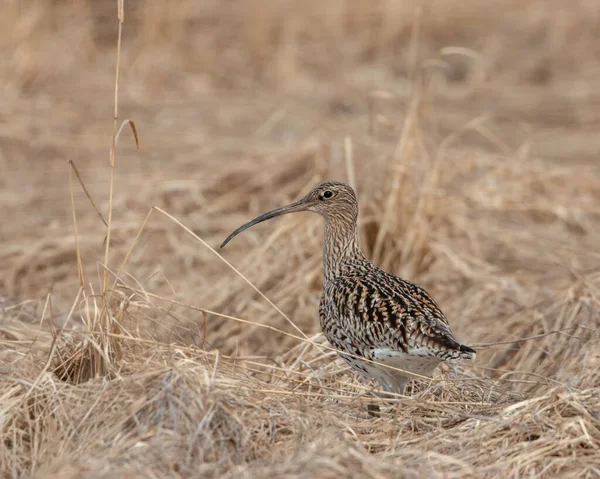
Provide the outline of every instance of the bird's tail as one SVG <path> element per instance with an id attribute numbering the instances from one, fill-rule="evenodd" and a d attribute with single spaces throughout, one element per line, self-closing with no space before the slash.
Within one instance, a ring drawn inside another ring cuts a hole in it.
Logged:
<path id="1" fill-rule="evenodd" d="M 474 360 L 476 356 L 476 350 L 468 346 L 464 345 L 461 344 L 458 349 L 459 353 L 459 358 L 462 359 L 472 359 Z"/>

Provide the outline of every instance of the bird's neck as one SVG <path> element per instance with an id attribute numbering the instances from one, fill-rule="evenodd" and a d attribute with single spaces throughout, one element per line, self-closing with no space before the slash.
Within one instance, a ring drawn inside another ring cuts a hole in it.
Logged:
<path id="1" fill-rule="evenodd" d="M 331 280 L 345 274 L 345 270 L 352 261 L 360 261 L 366 259 L 359 248 L 358 229 L 355 221 L 346 221 L 342 218 L 329 218 L 325 220 L 323 262 L 323 266 L 324 276 L 326 280 Z"/>

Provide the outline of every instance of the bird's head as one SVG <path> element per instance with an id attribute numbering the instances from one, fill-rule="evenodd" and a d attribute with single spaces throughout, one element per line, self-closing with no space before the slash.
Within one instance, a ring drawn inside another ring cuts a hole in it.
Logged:
<path id="1" fill-rule="evenodd" d="M 304 211 L 309 211 L 317 213 L 324 217 L 326 221 L 337 222 L 351 222 L 356 223 L 358 215 L 358 205 L 356 195 L 353 189 L 349 186 L 341 182 L 329 181 L 317 185 L 306 195 L 301 200 L 263 214 L 250 221 L 241 226 L 228 236 L 221 246 L 222 248 L 234 237 L 238 234 L 256 224 L 275 217 L 290 213 Z"/>

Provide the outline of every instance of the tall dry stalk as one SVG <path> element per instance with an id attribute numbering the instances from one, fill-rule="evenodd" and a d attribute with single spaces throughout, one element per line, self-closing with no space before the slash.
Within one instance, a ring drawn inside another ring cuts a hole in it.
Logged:
<path id="1" fill-rule="evenodd" d="M 72 309 L 78 308 L 85 319 L 88 334 L 83 338 L 71 335 L 61 338 L 60 346 L 51 350 L 51 361 L 58 377 L 76 384 L 96 377 L 111 375 L 118 369 L 118 363 L 122 353 L 122 339 L 123 329 L 122 324 L 128 302 L 123 298 L 114 298 L 114 288 L 108 289 L 108 280 L 110 273 L 109 263 L 113 217 L 113 205 L 117 139 L 126 123 L 131 127 L 138 149 L 139 145 L 135 124 L 130 120 L 125 120 L 119 129 L 119 81 L 124 13 L 124 0 L 117 0 L 117 17 L 118 25 L 114 90 L 113 131 L 109 157 L 109 184 L 107 222 L 98 210 L 74 163 L 69 161 L 69 180 L 80 290 L 83 295 L 83 302 L 78 305 L 79 293 Z M 90 283 L 90 292 L 86 291 L 79 240 L 71 171 L 74 172 L 90 202 L 106 226 L 106 235 L 104 239 L 104 258 L 102 280 L 100 291 L 101 305 L 99 309 L 96 303 L 97 298 Z"/>

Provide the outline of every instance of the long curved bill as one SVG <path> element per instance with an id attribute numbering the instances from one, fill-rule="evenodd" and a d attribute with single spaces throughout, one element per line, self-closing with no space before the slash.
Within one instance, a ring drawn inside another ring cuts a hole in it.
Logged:
<path id="1" fill-rule="evenodd" d="M 305 202 L 301 200 L 291 204 L 271 211 L 261 215 L 239 227 L 226 238 L 220 246 L 221 249 L 228 244 L 235 236 L 247 229 L 261 222 L 289 213 L 301 211 L 305 209 Z"/>

